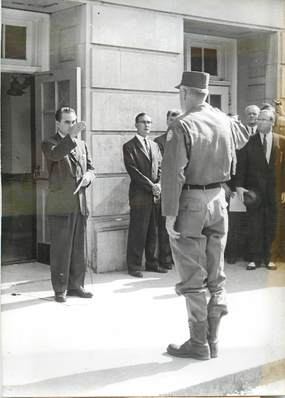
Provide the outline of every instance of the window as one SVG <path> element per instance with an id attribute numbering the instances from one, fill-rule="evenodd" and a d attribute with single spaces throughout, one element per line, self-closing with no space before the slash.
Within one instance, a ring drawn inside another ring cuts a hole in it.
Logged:
<path id="1" fill-rule="evenodd" d="M 33 73 L 37 71 L 47 70 L 49 62 L 49 16 L 45 14 L 11 9 L 2 9 L 1 44 L 1 69 L 5 72 L 14 72 Z"/>
<path id="2" fill-rule="evenodd" d="M 191 47 L 191 70 L 194 71 L 208 72 L 209 74 L 213 76 L 217 76 L 218 74 L 218 63 L 217 59 L 218 57 L 217 53 L 217 49 L 213 48 L 193 47 Z"/>
<path id="3" fill-rule="evenodd" d="M 200 71 L 209 73 L 211 77 L 211 80 L 220 81 L 226 81 L 230 82 L 232 72 L 236 57 L 236 42 L 234 39 L 230 39 L 212 36 L 202 35 L 191 33 L 184 33 L 184 48 L 185 52 L 184 65 L 184 70 Z"/>
<path id="4" fill-rule="evenodd" d="M 222 110 L 227 113 L 236 113 L 237 101 L 237 40 L 234 39 L 204 34 L 190 33 L 189 31 L 184 33 L 184 71 L 200 71 L 210 73 L 209 95 L 208 100 L 211 105 Z"/>
<path id="5" fill-rule="evenodd" d="M 27 26 L 7 25 L 2 24 L 1 48 L 1 58 L 8 59 L 12 59 L 27 60 L 27 53 L 26 49 L 27 45 Z"/>

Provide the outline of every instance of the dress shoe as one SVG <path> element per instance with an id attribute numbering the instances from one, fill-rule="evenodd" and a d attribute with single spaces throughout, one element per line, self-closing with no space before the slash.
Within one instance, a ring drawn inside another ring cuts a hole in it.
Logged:
<path id="1" fill-rule="evenodd" d="M 66 302 L 66 296 L 65 292 L 55 292 L 55 301 L 61 303 Z"/>
<path id="2" fill-rule="evenodd" d="M 70 296 L 74 296 L 82 298 L 92 298 L 93 296 L 93 294 L 91 292 L 85 291 L 85 289 L 81 287 L 82 288 L 74 289 L 70 289 L 67 291 L 67 295 Z"/>
<path id="3" fill-rule="evenodd" d="M 162 268 L 158 265 L 147 265 L 145 270 L 149 272 L 163 273 L 167 273 L 168 272 L 167 269 Z"/>
<path id="4" fill-rule="evenodd" d="M 256 264 L 254 262 L 250 262 L 247 266 L 247 268 L 245 269 L 250 270 L 255 270 L 256 268 Z"/>
<path id="5" fill-rule="evenodd" d="M 276 264 L 272 262 L 268 262 L 270 263 L 266 264 L 266 268 L 269 270 L 276 270 L 277 268 Z"/>
<path id="6" fill-rule="evenodd" d="M 129 272 L 128 270 L 128 274 L 134 277 L 141 278 L 143 278 L 143 273 L 141 271 L 135 270 L 132 271 L 131 269 Z"/>
<path id="7" fill-rule="evenodd" d="M 210 359 L 210 353 L 208 344 L 204 345 L 197 344 L 191 341 L 191 339 L 190 339 L 180 346 L 178 346 L 174 344 L 170 344 L 167 348 L 167 353 L 173 356 L 179 357 L 182 358 L 192 358 L 200 360 L 206 360 Z"/>
<path id="8" fill-rule="evenodd" d="M 161 263 L 159 267 L 163 269 L 170 270 L 172 269 L 173 265 L 174 264 L 168 263 Z"/>

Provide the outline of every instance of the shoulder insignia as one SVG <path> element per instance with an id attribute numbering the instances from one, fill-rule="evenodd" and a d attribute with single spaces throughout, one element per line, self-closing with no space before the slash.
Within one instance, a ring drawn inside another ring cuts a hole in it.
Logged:
<path id="1" fill-rule="evenodd" d="M 173 131 L 171 130 L 170 129 L 167 133 L 167 135 L 166 140 L 169 141 L 172 139 L 173 135 Z"/>

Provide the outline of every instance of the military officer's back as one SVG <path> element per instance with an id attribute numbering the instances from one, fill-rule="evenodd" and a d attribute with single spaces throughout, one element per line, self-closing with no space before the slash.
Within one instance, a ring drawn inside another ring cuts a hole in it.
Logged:
<path id="1" fill-rule="evenodd" d="M 170 344 L 168 351 L 171 355 L 201 359 L 207 359 L 217 356 L 217 332 L 221 317 L 227 313 L 227 309 L 224 286 L 225 280 L 223 257 L 227 234 L 227 216 L 225 194 L 221 184 L 229 180 L 231 169 L 235 169 L 236 158 L 235 150 L 246 144 L 249 134 L 245 128 L 236 121 L 205 102 L 208 92 L 209 75 L 201 72 L 184 72 L 181 83 L 178 87 L 180 91 L 181 108 L 186 112 L 177 118 L 169 128 L 162 166 L 162 211 L 166 218 L 166 226 L 168 231 L 175 264 L 181 280 L 176 286 L 177 293 L 185 296 L 186 300 L 191 339 L 179 347 Z M 207 288 L 211 297 L 207 304 Z"/>

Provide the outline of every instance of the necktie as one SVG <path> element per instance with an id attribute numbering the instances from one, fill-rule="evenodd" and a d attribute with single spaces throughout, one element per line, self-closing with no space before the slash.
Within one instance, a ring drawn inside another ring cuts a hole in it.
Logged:
<path id="1" fill-rule="evenodd" d="M 266 134 L 264 134 L 263 141 L 263 149 L 265 157 L 267 157 L 267 139 Z"/>
<path id="2" fill-rule="evenodd" d="M 144 138 L 145 147 L 148 155 L 150 156 L 150 150 L 149 145 L 146 138 Z"/>
<path id="3" fill-rule="evenodd" d="M 252 126 L 251 131 L 251 135 L 254 135 L 254 128 Z"/>

